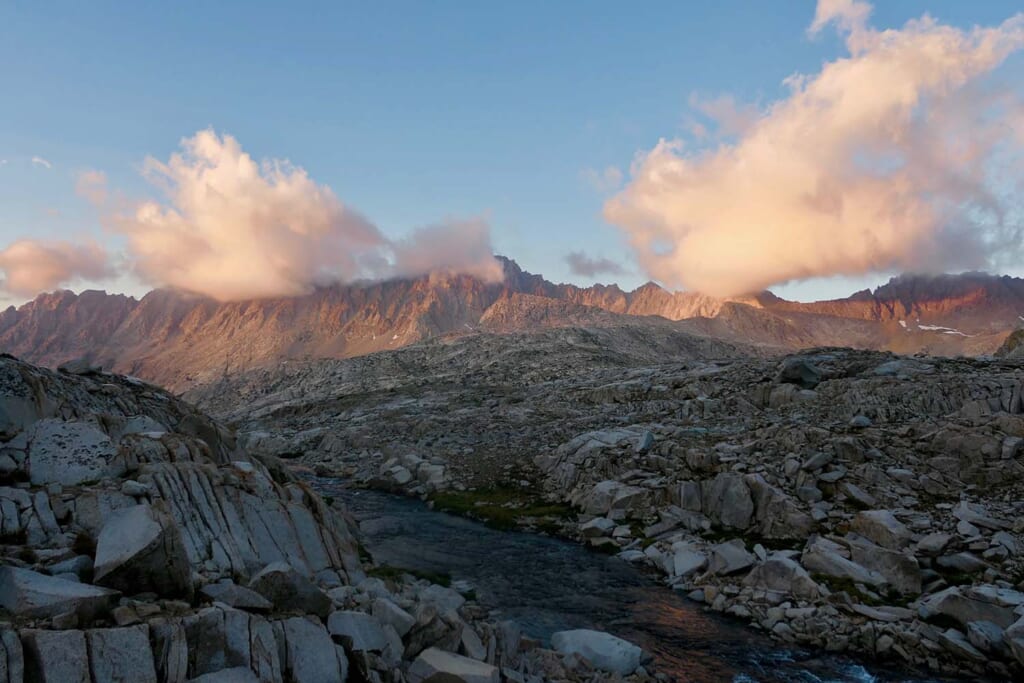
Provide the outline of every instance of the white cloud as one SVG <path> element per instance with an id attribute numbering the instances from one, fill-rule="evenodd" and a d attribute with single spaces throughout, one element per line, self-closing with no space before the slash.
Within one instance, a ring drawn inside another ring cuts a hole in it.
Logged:
<path id="1" fill-rule="evenodd" d="M 789 77 L 790 95 L 733 126 L 734 140 L 723 130 L 709 148 L 690 150 L 677 140 L 663 140 L 633 163 L 629 184 L 605 205 L 605 217 L 625 231 L 646 274 L 667 284 L 728 296 L 788 281 L 820 276 L 884 271 L 987 267 L 998 259 L 1020 256 L 1022 226 L 1012 193 L 1000 189 L 1020 183 L 1021 131 L 1014 127 L 1024 109 L 1016 94 L 989 83 L 986 77 L 1024 43 L 1024 16 L 1018 15 L 995 27 L 959 30 L 923 16 L 899 29 L 879 31 L 867 26 L 871 5 L 850 0 L 821 0 L 810 29 L 814 34 L 833 24 L 844 37 L 849 55 L 826 63 L 818 74 Z M 723 101 L 702 112 L 735 123 L 733 102 Z"/>
<path id="2" fill-rule="evenodd" d="M 51 162 L 41 157 L 37 156 L 33 156 L 31 159 L 31 163 L 36 166 L 42 167 L 48 169 L 52 169 L 53 166 Z"/>

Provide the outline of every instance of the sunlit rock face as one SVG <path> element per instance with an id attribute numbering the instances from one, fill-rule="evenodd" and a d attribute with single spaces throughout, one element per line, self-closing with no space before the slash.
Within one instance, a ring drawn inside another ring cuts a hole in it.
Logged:
<path id="1" fill-rule="evenodd" d="M 512 332 L 547 327 L 612 327 L 627 323 L 661 325 L 665 320 L 683 321 L 681 329 L 696 334 L 780 350 L 829 345 L 951 355 L 992 353 L 1018 324 L 1024 308 L 1024 280 L 980 275 L 896 278 L 873 292 L 864 291 L 840 300 L 805 304 L 782 300 L 768 292 L 725 300 L 694 293 L 670 292 L 652 283 L 627 293 L 615 285 L 576 286 L 555 284 L 520 269 L 512 260 L 501 259 L 506 274 L 502 282 L 489 282 L 467 275 L 438 274 L 416 278 L 324 287 L 299 297 L 223 302 L 170 290 L 156 290 L 139 299 L 93 291 L 44 294 L 22 307 L 0 312 L 0 350 L 52 367 L 84 356 L 106 368 L 139 376 L 180 391 L 223 375 L 293 359 L 350 357 L 400 347 L 439 335 L 462 335 L 482 331 Z"/>

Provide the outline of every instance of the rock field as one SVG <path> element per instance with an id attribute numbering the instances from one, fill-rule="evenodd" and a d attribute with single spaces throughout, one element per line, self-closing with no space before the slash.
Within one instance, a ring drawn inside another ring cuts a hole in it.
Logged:
<path id="1" fill-rule="evenodd" d="M 713 610 L 735 616 L 783 641 L 851 652 L 943 674 L 1003 678 L 1024 677 L 1024 366 L 1016 360 L 940 358 L 824 347 L 778 358 L 752 358 L 711 340 L 652 338 L 640 329 L 625 327 L 599 330 L 571 329 L 429 341 L 396 351 L 341 361 L 289 363 L 232 377 L 190 394 L 190 398 L 233 425 L 250 452 L 292 458 L 325 473 L 349 475 L 365 484 L 422 497 L 441 507 L 502 524 L 566 535 L 662 574 L 666 583 Z"/>
<path id="2" fill-rule="evenodd" d="M 48 371 L 3 355 L 0 359 L 0 682 L 42 681 L 47 683 L 248 682 L 420 681 L 457 680 L 473 683 L 652 679 L 635 648 L 602 632 L 572 632 L 561 651 L 548 650 L 522 636 L 511 622 L 492 623 L 470 596 L 392 568 L 377 567 L 366 557 L 340 504 L 328 503 L 293 476 L 278 458 L 245 448 L 228 428 L 162 390 L 135 379 L 102 373 L 85 363 L 71 363 L 61 372 Z M 596 667 L 580 654 L 608 644 L 608 637 L 617 649 Z"/>

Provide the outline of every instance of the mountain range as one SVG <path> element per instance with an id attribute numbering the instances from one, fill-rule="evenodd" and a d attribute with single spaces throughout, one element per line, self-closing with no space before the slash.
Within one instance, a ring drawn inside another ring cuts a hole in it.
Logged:
<path id="1" fill-rule="evenodd" d="M 78 294 L 65 290 L 43 294 L 25 305 L 0 312 L 0 351 L 51 367 L 78 358 L 180 390 L 215 379 L 222 375 L 294 359 L 350 357 L 405 346 L 430 337 L 562 327 L 603 327 L 670 324 L 679 330 L 775 352 L 815 346 L 838 346 L 940 355 L 980 355 L 994 352 L 1024 318 L 1024 279 L 975 273 L 931 276 L 903 275 L 872 291 L 864 290 L 842 299 L 805 303 L 784 300 L 768 292 L 724 300 L 690 292 L 670 292 L 651 282 L 629 292 L 614 285 L 579 286 L 555 283 L 522 270 L 514 261 L 502 258 L 505 280 L 492 285 L 466 275 L 436 274 L 418 278 L 322 287 L 305 296 L 224 303 L 171 289 L 157 289 L 140 298 L 91 290 Z"/>

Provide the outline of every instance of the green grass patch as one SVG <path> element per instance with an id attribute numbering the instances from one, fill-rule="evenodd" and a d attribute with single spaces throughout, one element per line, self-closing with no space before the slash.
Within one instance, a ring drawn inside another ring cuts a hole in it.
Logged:
<path id="1" fill-rule="evenodd" d="M 459 492 L 451 491 L 434 494 L 430 499 L 436 510 L 467 517 L 481 521 L 490 527 L 501 530 L 515 529 L 530 519 L 548 520 L 545 526 L 552 528 L 550 520 L 571 518 L 575 513 L 569 504 L 547 502 L 532 496 L 521 490 L 506 488 L 493 488 L 484 490 Z"/>
<path id="2" fill-rule="evenodd" d="M 367 570 L 367 575 L 385 580 L 400 581 L 404 575 L 410 575 L 416 578 L 446 587 L 450 587 L 451 583 L 451 578 L 449 574 L 397 567 L 387 565 L 381 565 L 372 567 Z"/>

